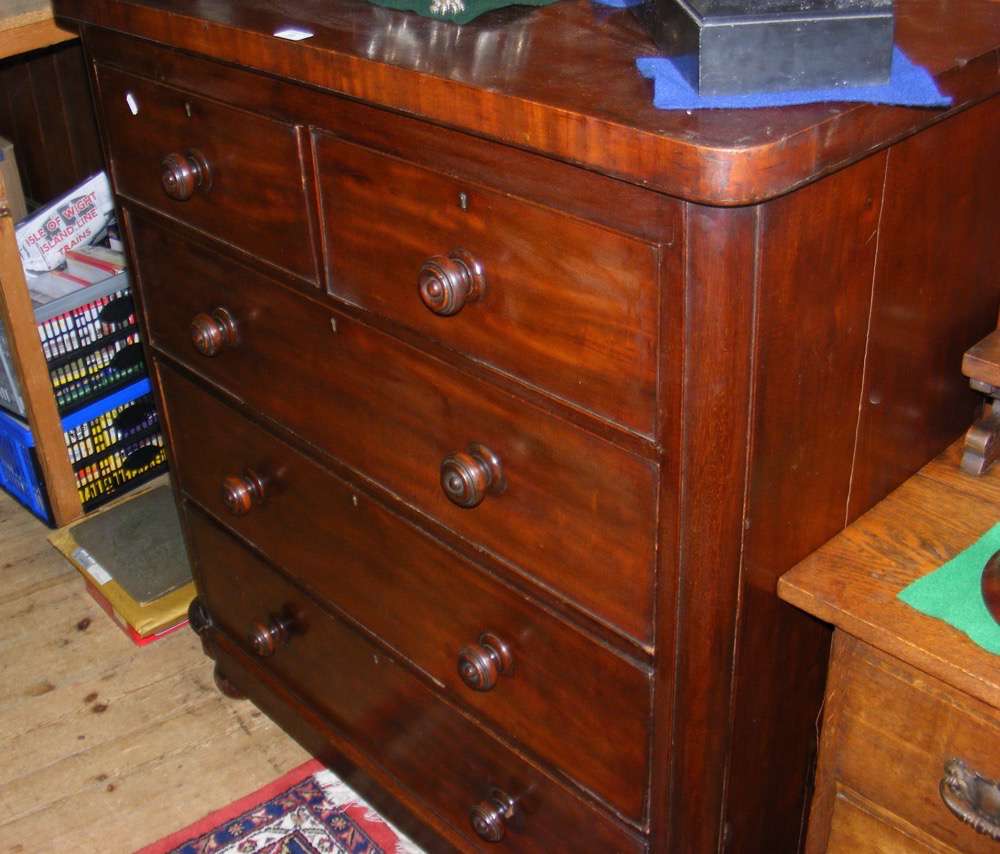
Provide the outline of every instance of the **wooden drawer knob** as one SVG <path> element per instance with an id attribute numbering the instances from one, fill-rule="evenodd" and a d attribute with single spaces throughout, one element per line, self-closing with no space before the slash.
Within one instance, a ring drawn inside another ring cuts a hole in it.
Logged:
<path id="1" fill-rule="evenodd" d="M 188 613 L 189 624 L 192 630 L 198 635 L 202 635 L 208 631 L 213 627 L 213 622 L 211 616 L 203 602 L 199 598 L 195 597 L 189 606 Z"/>
<path id="2" fill-rule="evenodd" d="M 458 313 L 467 304 L 479 300 L 485 291 L 486 283 L 483 268 L 467 250 L 457 249 L 447 255 L 434 256 L 424 262 L 419 272 L 418 287 L 421 300 L 429 310 L 440 316 L 450 316 Z"/>
<path id="3" fill-rule="evenodd" d="M 251 509 L 264 501 L 266 493 L 266 483 L 260 476 L 248 470 L 243 476 L 231 475 L 224 478 L 222 486 L 223 499 L 230 513 L 236 516 L 246 515 Z"/>
<path id="4" fill-rule="evenodd" d="M 481 691 L 491 690 L 496 684 L 499 676 L 512 674 L 513 660 L 511 650 L 505 642 L 493 633 L 487 632 L 480 635 L 477 644 L 465 646 L 460 650 L 458 658 L 458 671 L 461 678 L 466 685 L 474 690 Z"/>
<path id="5" fill-rule="evenodd" d="M 480 444 L 471 444 L 467 450 L 454 453 L 444 459 L 440 468 L 440 482 L 445 495 L 455 504 L 464 508 L 471 508 L 480 504 L 488 494 L 500 494 L 505 488 L 505 480 L 500 460 L 492 451 Z"/>
<path id="6" fill-rule="evenodd" d="M 265 622 L 257 622 L 252 626 L 248 636 L 249 641 L 255 653 L 261 657 L 267 657 L 273 655 L 278 648 L 286 644 L 290 637 L 293 626 L 293 621 L 286 617 L 274 617 Z"/>
<path id="7" fill-rule="evenodd" d="M 479 837 L 488 842 L 501 842 L 506 834 L 506 822 L 515 817 L 516 801 L 501 790 L 495 788 L 490 791 L 490 796 L 473 807 L 470 814 L 470 820 L 473 828 Z"/>
<path id="8" fill-rule="evenodd" d="M 198 352 L 207 357 L 215 356 L 227 347 L 232 348 L 237 346 L 239 342 L 238 326 L 234 316 L 229 310 L 223 307 L 217 307 L 209 313 L 200 313 L 192 319 L 190 329 L 192 342 Z"/>
<path id="9" fill-rule="evenodd" d="M 978 832 L 1000 842 L 1000 782 L 986 778 L 966 765 L 963 761 L 957 758 L 951 758 L 945 765 L 945 774 L 940 783 L 939 789 L 942 800 L 955 816 Z"/>
<path id="10" fill-rule="evenodd" d="M 178 201 L 188 201 L 197 189 L 207 193 L 211 185 L 211 172 L 208 162 L 202 154 L 194 149 L 183 154 L 177 153 L 168 154 L 161 162 L 161 183 L 166 196 Z"/>

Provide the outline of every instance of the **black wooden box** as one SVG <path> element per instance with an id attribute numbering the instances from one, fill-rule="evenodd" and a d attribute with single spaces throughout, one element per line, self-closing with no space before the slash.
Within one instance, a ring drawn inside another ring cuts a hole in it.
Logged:
<path id="1" fill-rule="evenodd" d="M 708 95 L 886 83 L 889 76 L 894 31 L 893 0 L 647 0 L 638 12 L 662 52 L 679 60 L 677 64 L 698 92 Z"/>

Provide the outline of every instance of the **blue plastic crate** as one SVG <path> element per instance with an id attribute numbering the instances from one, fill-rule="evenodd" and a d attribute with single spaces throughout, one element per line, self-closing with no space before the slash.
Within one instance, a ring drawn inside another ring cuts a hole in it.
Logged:
<path id="1" fill-rule="evenodd" d="M 12 495 L 33 513 L 47 523 L 51 525 L 51 514 L 37 457 L 34 438 L 27 424 L 0 409 L 0 486 Z"/>
<path id="2" fill-rule="evenodd" d="M 158 474 L 166 465 L 166 453 L 148 379 L 144 378 L 61 419 L 68 453 L 75 475 L 83 509 L 88 511 Z M 31 431 L 23 421 L 0 411 L 0 485 L 46 523 L 53 523 Z"/>

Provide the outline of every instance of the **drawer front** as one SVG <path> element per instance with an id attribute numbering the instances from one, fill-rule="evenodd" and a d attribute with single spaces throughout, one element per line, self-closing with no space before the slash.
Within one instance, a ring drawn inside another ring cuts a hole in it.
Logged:
<path id="1" fill-rule="evenodd" d="M 189 245 L 134 218 L 132 225 L 152 343 L 308 440 L 323 447 L 355 469 L 380 482 L 414 506 L 573 599 L 600 618 L 645 641 L 650 635 L 654 544 L 656 466 L 564 422 L 387 336 L 199 247 Z M 238 328 L 238 343 L 209 358 L 198 354 L 189 338 L 192 317 L 224 305 Z M 449 487 L 471 484 L 468 492 L 485 496 L 476 508 L 459 507 L 444 494 L 441 472 L 444 461 Z M 499 476 L 493 474 L 483 447 L 499 457 Z"/>
<path id="2" fill-rule="evenodd" d="M 302 169 L 298 129 L 104 66 L 98 68 L 100 102 L 111 153 L 113 175 L 118 192 L 205 231 L 271 263 L 314 281 L 317 275 Z M 169 196 L 163 176 L 171 175 L 170 192 L 181 198 Z M 177 155 L 168 168 L 163 161 L 172 155 Z"/>
<path id="3" fill-rule="evenodd" d="M 638 822 L 642 820 L 647 768 L 647 723 L 650 713 L 650 677 L 499 583 L 239 414 L 197 385 L 161 363 L 157 369 L 170 414 L 174 471 L 183 491 L 257 547 L 320 598 L 336 604 L 448 688 L 456 696 Z M 262 484 L 262 491 L 246 506 L 232 503 L 233 491 L 249 484 Z M 572 715 L 554 717 L 550 709 L 573 709 Z M 469 685 L 459 675 L 460 661 L 469 670 Z M 594 739 L 594 734 L 614 731 L 615 739 Z"/>
<path id="4" fill-rule="evenodd" d="M 940 682 L 860 642 L 838 633 L 835 646 L 833 677 L 840 686 L 834 701 L 835 728 L 830 746 L 824 738 L 822 762 L 828 762 L 825 753 L 829 748 L 834 780 L 947 845 L 964 852 L 996 852 L 998 843 L 974 831 L 955 816 L 943 802 L 940 787 L 948 760 L 958 759 L 986 778 L 1000 783 L 1000 711 L 967 697 Z"/>
<path id="5" fill-rule="evenodd" d="M 638 432 L 653 434 L 655 414 L 657 315 L 657 247 L 559 212 L 429 170 L 326 135 L 315 139 L 332 294 L 401 322 L 441 342 Z"/>
<path id="6" fill-rule="evenodd" d="M 494 787 L 519 800 L 502 841 L 488 849 L 525 852 L 580 851 L 642 851 L 639 841 L 530 764 L 522 760 L 435 695 L 379 649 L 320 608 L 192 509 L 186 516 L 199 579 L 199 593 L 218 625 L 246 648 L 266 653 L 265 665 L 295 693 L 326 716 L 337 728 L 419 796 L 435 813 L 468 835 L 470 847 L 487 847 L 470 828 L 470 813 L 478 803 L 487 802 Z"/>

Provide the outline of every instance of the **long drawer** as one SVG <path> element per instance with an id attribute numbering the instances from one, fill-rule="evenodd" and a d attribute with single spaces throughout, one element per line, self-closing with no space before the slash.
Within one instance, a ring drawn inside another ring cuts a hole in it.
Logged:
<path id="1" fill-rule="evenodd" d="M 144 302 L 153 345 L 167 353 L 405 499 L 409 503 L 636 638 L 648 641 L 652 629 L 657 464 L 640 458 L 365 325 L 290 290 L 199 245 L 194 245 L 132 216 L 132 235 L 138 250 Z M 192 318 L 197 318 L 198 340 L 219 342 L 218 354 L 206 358 L 191 343 Z"/>
<path id="2" fill-rule="evenodd" d="M 525 200 L 424 168 L 323 134 L 316 134 L 316 144 L 331 292 L 346 300 L 405 323 L 427 335 L 640 432 L 653 434 L 656 414 L 657 251 L 654 245 Z"/>
<path id="3" fill-rule="evenodd" d="M 117 191 L 183 221 L 310 280 L 316 280 L 316 264 L 300 150 L 299 129 L 105 66 L 98 66 L 100 104 L 113 155 L 111 165 Z"/>
<path id="4" fill-rule="evenodd" d="M 186 514 L 202 600 L 221 629 L 266 661 L 266 666 L 296 694 L 319 711 L 406 786 L 412 788 L 433 811 L 467 835 L 470 849 L 508 850 L 522 852 L 583 851 L 634 852 L 645 850 L 640 840 L 579 799 L 534 766 L 521 759 L 433 694 L 379 649 L 320 608 L 193 509 Z M 487 846 L 471 828 L 473 818 L 484 824 L 503 827 L 504 839 Z"/>
<path id="5" fill-rule="evenodd" d="M 251 423 L 203 389 L 161 363 L 157 370 L 168 405 L 174 452 L 174 470 L 183 491 L 256 546 L 318 596 L 343 609 L 453 692 L 457 697 L 637 821 L 643 818 L 651 687 L 649 675 L 499 583 L 259 427 Z M 615 732 L 615 739 L 594 739 L 594 732 Z M 562 717 L 545 713 L 552 707 L 572 711 Z M 245 506 L 238 501 L 246 489 L 252 490 Z"/>

